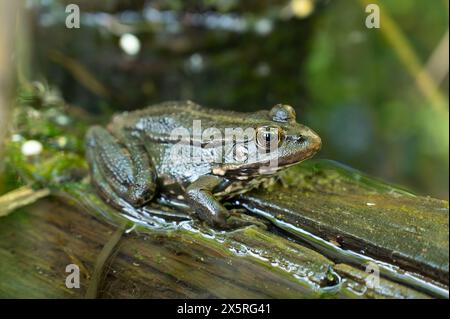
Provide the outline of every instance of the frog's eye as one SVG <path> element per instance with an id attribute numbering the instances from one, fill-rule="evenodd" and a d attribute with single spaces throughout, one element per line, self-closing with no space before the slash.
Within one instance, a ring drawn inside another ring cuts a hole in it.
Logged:
<path id="1" fill-rule="evenodd" d="M 296 113 L 293 107 L 288 105 L 278 104 L 271 109 L 271 110 L 269 114 L 271 119 L 274 121 L 279 122 L 290 122 L 295 121 L 296 117 Z"/>
<path id="2" fill-rule="evenodd" d="M 258 146 L 262 148 L 267 150 L 273 147 L 278 145 L 281 139 L 281 129 L 277 127 L 269 126 L 263 126 L 265 127 L 261 127 L 257 128 L 256 135 L 256 142 Z"/>

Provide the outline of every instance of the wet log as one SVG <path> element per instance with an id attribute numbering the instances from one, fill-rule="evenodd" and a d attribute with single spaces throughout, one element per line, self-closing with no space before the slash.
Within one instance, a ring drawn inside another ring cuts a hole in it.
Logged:
<path id="1" fill-rule="evenodd" d="M 298 166 L 284 175 L 286 186 L 277 185 L 269 192 L 261 190 L 243 195 L 240 200 L 247 207 L 267 212 L 281 220 L 299 227 L 334 243 L 341 248 L 357 251 L 363 254 L 420 274 L 448 285 L 449 279 L 449 209 L 447 201 L 414 195 L 406 191 L 384 184 L 350 169 L 329 161 L 315 161 Z"/>
<path id="2" fill-rule="evenodd" d="M 357 280 L 349 278 L 344 285 L 333 286 L 334 282 L 328 279 L 334 263 L 317 252 L 274 234 L 255 227 L 249 227 L 222 236 L 210 237 L 206 234 L 186 230 L 164 233 L 130 233 L 122 238 L 117 250 L 107 265 L 98 296 L 102 298 L 307 298 L 332 297 L 425 298 L 429 296 L 386 280 L 379 292 L 365 288 L 364 281 L 352 274 Z M 97 256 L 114 231 L 115 227 L 85 212 L 51 198 L 39 202 L 21 211 L 4 218 L 0 224 L 0 296 L 11 298 L 61 298 L 82 298 L 85 294 L 93 272 Z M 81 271 L 81 287 L 72 289 L 66 288 L 66 267 L 70 264 L 77 264 Z"/>
<path id="3" fill-rule="evenodd" d="M 417 205 L 425 200 L 362 177 L 349 176 L 347 171 L 314 162 L 308 166 L 293 168 L 283 177 L 287 186 L 275 185 L 271 191 L 257 190 L 238 200 L 256 215 L 269 211 L 276 217 L 268 229 L 252 226 L 229 232 L 222 232 L 209 229 L 190 219 L 179 222 L 167 222 L 168 227 L 137 227 L 123 235 L 103 271 L 97 294 L 99 298 L 414 298 L 445 297 L 449 290 L 445 285 L 434 282 L 429 277 L 448 276 L 448 240 L 442 238 L 448 231 L 448 203 L 427 198 L 428 205 Z M 108 209 L 95 200 L 96 196 L 87 185 L 81 185 L 78 191 L 74 185 L 68 185 L 71 200 L 55 196 L 41 200 L 0 219 L 0 296 L 25 298 L 44 297 L 83 298 L 93 280 L 97 257 L 116 230 L 118 222 L 104 211 Z M 382 271 L 378 286 L 372 287 L 365 282 L 369 273 L 351 258 L 344 258 L 350 249 L 363 256 L 368 255 L 392 263 L 393 270 L 399 277 L 386 276 Z M 395 247 L 394 256 L 411 256 L 410 260 L 424 284 L 419 286 L 400 280 L 406 271 L 399 266 L 398 257 L 389 259 L 378 252 Z M 81 273 L 81 287 L 70 289 L 66 286 L 68 264 L 77 264 Z M 410 237 L 411 217 L 395 219 L 397 209 L 405 215 L 427 220 L 420 225 L 420 236 Z M 292 229 L 286 229 L 283 225 L 307 228 L 309 236 L 323 236 L 310 241 L 298 237 Z M 364 212 L 367 221 L 362 224 L 354 220 Z M 428 215 L 439 216 L 428 222 Z M 328 216 L 332 213 L 341 212 L 338 216 Z M 261 204 L 270 197 L 271 202 Z M 327 245 L 338 249 L 331 251 Z M 437 268 L 439 272 L 427 272 Z M 424 246 L 433 251 L 424 251 Z"/>

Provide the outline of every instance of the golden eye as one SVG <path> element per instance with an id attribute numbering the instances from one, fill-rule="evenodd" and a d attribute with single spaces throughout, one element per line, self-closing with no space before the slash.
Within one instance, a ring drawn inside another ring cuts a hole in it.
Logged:
<path id="1" fill-rule="evenodd" d="M 277 146 L 279 143 L 281 139 L 281 129 L 277 127 L 266 126 L 264 127 L 259 127 L 257 130 L 256 135 L 256 139 L 257 145 L 265 149 L 269 149 L 272 146 Z"/>

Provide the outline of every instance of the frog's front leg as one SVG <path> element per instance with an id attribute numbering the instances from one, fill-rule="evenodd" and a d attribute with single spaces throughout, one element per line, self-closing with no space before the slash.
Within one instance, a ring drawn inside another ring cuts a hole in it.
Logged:
<path id="1" fill-rule="evenodd" d="M 114 137 L 110 132 L 103 128 L 98 126 L 94 126 L 87 131 L 86 138 L 86 155 L 91 171 L 91 175 L 93 182 L 107 202 L 118 208 L 123 208 L 130 204 L 135 207 L 141 206 L 153 198 L 156 187 L 156 173 L 144 149 L 137 141 L 123 133 L 116 132 Z"/>
<path id="2" fill-rule="evenodd" d="M 222 182 L 222 178 L 210 175 L 200 177 L 186 188 L 187 199 L 191 207 L 197 213 L 199 218 L 205 221 L 212 226 L 227 229 L 251 225 L 266 226 L 261 222 L 255 218 L 241 213 L 241 210 L 228 210 L 213 196 L 213 189 Z"/>

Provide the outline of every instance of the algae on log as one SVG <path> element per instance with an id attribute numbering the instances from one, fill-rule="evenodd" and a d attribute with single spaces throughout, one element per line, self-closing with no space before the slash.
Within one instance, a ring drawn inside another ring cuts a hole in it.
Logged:
<path id="1" fill-rule="evenodd" d="M 448 285 L 449 275 L 449 227 L 448 202 L 427 197 L 416 196 L 410 193 L 374 180 L 359 173 L 330 161 L 310 161 L 286 171 L 283 176 L 284 186 L 276 185 L 270 191 L 260 190 L 242 195 L 237 201 L 256 213 L 266 212 L 279 220 L 306 230 L 331 242 L 344 249 L 353 250 L 374 258 L 420 274 Z"/>
<path id="2" fill-rule="evenodd" d="M 427 298 L 427 295 L 385 280 L 378 289 L 368 289 L 354 274 L 342 283 L 333 282 L 334 263 L 315 251 L 256 227 L 250 227 L 218 236 L 212 236 L 189 228 L 172 231 L 148 233 L 139 231 L 124 235 L 105 272 L 99 294 L 101 298 L 310 298 L 326 297 L 359 298 L 369 297 L 386 298 Z M 4 218 L 0 224 L 0 297 L 52 297 L 79 298 L 84 296 L 92 274 L 96 257 L 114 230 L 113 226 L 85 212 L 50 198 L 41 201 L 29 207 Z M 81 271 L 81 289 L 68 289 L 65 284 L 67 275 L 65 271 L 68 264 L 77 264 Z"/>
<path id="3" fill-rule="evenodd" d="M 125 234 L 107 265 L 97 295 L 101 298 L 359 298 L 423 298 L 448 295 L 448 288 L 423 278 L 430 287 L 417 286 L 382 275 L 378 286 L 370 287 L 365 281 L 368 273 L 340 255 L 348 247 L 360 253 L 362 249 L 370 256 L 404 266 L 395 258 L 386 258 L 385 250 L 390 249 L 396 252 L 388 256 L 410 256 L 408 267 L 417 271 L 425 277 L 448 278 L 448 206 L 446 202 L 416 197 L 361 176 L 322 161 L 314 161 L 289 169 L 282 179 L 288 188 L 275 184 L 271 190 L 256 190 L 237 199 L 239 203 L 257 214 L 272 213 L 275 227 L 270 226 L 267 230 L 253 226 L 229 232 L 216 231 L 203 226 L 182 212 L 152 204 L 146 210 L 176 218 L 175 222 L 147 216 L 154 224 L 150 227 L 137 226 Z M 0 219 L 0 297 L 84 297 L 94 271 L 96 258 L 123 217 L 100 201 L 88 184 L 83 182 L 66 185 L 53 194 L 68 197 L 70 201 L 54 197 L 42 200 Z M 332 240 L 342 251 L 335 254 L 318 249 L 312 242 L 298 240 L 291 232 L 278 229 L 279 225 L 292 225 L 323 237 L 324 241 Z M 67 264 L 79 265 L 82 275 L 80 289 L 68 289 L 65 284 Z M 411 235 L 413 226 L 417 226 L 416 236 Z M 82 203 L 81 209 L 69 202 Z M 404 272 L 400 269 L 396 269 L 400 277 Z M 407 212 L 402 220 L 398 215 Z M 416 205 L 424 201 L 430 205 Z M 411 223 L 423 219 L 421 224 Z M 429 214 L 433 221 L 427 220 Z"/>

